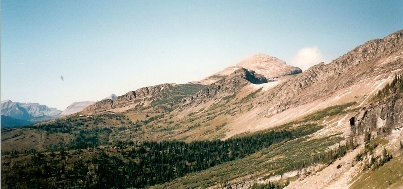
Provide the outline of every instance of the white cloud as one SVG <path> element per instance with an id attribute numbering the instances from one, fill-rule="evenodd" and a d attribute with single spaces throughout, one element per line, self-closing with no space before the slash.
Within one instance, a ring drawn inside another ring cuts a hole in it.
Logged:
<path id="1" fill-rule="evenodd" d="M 302 70 L 306 70 L 310 67 L 321 62 L 325 62 L 325 59 L 321 53 L 318 47 L 306 47 L 301 49 L 300 49 L 296 55 L 293 58 L 291 62 L 292 65 L 301 68 Z"/>

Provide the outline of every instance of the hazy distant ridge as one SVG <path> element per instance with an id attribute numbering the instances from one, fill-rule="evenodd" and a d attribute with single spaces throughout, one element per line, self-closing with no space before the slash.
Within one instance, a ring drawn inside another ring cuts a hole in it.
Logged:
<path id="1" fill-rule="evenodd" d="M 45 105 L 41 105 L 37 103 L 26 103 L 14 102 L 10 100 L 6 100 L 1 102 L 2 127 L 22 125 L 27 125 L 37 123 L 43 121 L 45 121 L 56 118 L 63 112 L 55 108 L 50 108 Z"/>

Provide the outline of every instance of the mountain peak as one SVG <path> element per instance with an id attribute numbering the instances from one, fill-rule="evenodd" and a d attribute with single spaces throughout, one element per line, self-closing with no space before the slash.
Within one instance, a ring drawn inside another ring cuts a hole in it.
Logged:
<path id="1" fill-rule="evenodd" d="M 272 78 L 287 75 L 297 74 L 303 72 L 300 68 L 292 66 L 286 64 L 286 62 L 276 57 L 275 57 L 260 53 L 261 54 L 256 54 L 247 58 L 236 64 L 237 67 L 240 67 L 255 71 L 255 72 L 264 76 L 267 78 Z"/>
<path id="2" fill-rule="evenodd" d="M 286 64 L 286 62 L 276 57 L 271 56 L 261 53 L 251 56 L 237 63 L 236 65 L 228 67 L 225 69 L 200 81 L 199 83 L 206 84 L 210 84 L 215 82 L 231 74 L 237 70 L 243 68 L 254 72 L 263 76 L 268 79 L 273 78 L 301 73 L 302 71 L 300 68 L 292 66 Z"/>
<path id="3" fill-rule="evenodd" d="M 285 61 L 282 60 L 276 57 L 271 56 L 261 53 L 257 54 L 256 54 L 249 57 L 236 64 L 236 66 L 243 67 L 258 66 L 258 65 L 263 66 L 270 66 L 280 64 L 286 64 Z"/>

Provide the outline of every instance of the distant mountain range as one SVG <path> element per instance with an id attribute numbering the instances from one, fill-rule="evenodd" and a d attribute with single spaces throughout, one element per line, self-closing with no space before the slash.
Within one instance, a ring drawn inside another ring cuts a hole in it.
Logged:
<path id="1" fill-rule="evenodd" d="M 45 105 L 41 105 L 37 103 L 26 103 L 14 102 L 10 100 L 6 100 L 1 102 L 1 126 L 3 127 L 24 126 L 33 124 L 44 121 L 50 120 L 56 118 L 63 112 L 55 108 L 50 108 Z"/>
<path id="2" fill-rule="evenodd" d="M 45 105 L 42 105 L 38 103 L 28 103 L 14 102 L 10 100 L 5 100 L 1 102 L 1 127 L 11 127 L 32 125 L 41 122 L 51 120 L 56 118 L 61 117 L 67 116 L 75 113 L 80 112 L 89 106 L 95 103 L 97 103 L 93 101 L 86 101 L 74 102 L 70 105 L 63 111 L 59 110 L 55 108 L 51 108 Z M 104 100 L 108 99 L 114 101 L 117 97 L 117 95 L 112 94 L 103 99 Z"/>

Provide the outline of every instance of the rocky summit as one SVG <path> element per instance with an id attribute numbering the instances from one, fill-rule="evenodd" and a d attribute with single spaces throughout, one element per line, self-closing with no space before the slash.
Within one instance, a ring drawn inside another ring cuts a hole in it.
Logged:
<path id="1" fill-rule="evenodd" d="M 302 72 L 300 68 L 292 66 L 286 64 L 286 62 L 275 57 L 270 56 L 265 54 L 256 54 L 236 64 L 236 67 L 241 67 L 246 69 L 255 71 L 255 72 L 264 76 L 267 78 L 274 78 L 283 76 L 288 75 L 298 74 Z"/>
<path id="2" fill-rule="evenodd" d="M 211 84 L 216 82 L 223 78 L 228 76 L 237 70 L 241 69 L 245 69 L 253 71 L 263 76 L 268 79 L 276 79 L 283 76 L 297 74 L 301 73 L 302 71 L 300 68 L 288 65 L 283 61 L 275 57 L 270 56 L 265 54 L 256 54 L 241 61 L 233 66 L 231 66 L 198 82 L 202 84 Z"/>

